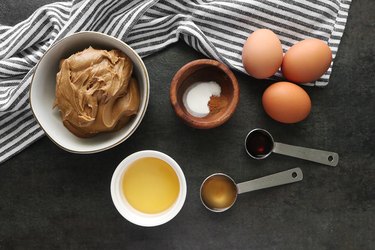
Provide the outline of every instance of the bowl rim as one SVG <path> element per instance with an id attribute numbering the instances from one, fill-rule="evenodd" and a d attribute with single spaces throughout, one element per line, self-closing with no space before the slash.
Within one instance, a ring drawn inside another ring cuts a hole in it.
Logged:
<path id="1" fill-rule="evenodd" d="M 146 227 L 155 227 L 166 223 L 170 221 L 178 215 L 182 209 L 185 203 L 188 191 L 186 177 L 180 165 L 176 161 L 176 160 L 167 154 L 160 151 L 152 150 L 142 150 L 133 153 L 124 158 L 117 166 L 112 175 L 110 185 L 110 193 L 113 204 L 120 215 L 128 221 L 136 225 Z M 130 166 L 136 161 L 143 158 L 149 158 L 147 157 L 157 158 L 167 163 L 171 167 L 178 177 L 180 190 L 175 202 L 167 209 L 159 213 L 153 214 L 149 214 L 138 211 L 129 204 L 124 195 L 121 189 L 123 176 Z"/>
<path id="2" fill-rule="evenodd" d="M 64 37 L 49 47 L 42 56 L 34 68 L 34 70 L 29 88 L 29 101 L 31 110 L 34 117 L 37 122 L 44 132 L 47 137 L 56 145 L 67 152 L 79 154 L 92 154 L 102 152 L 117 146 L 129 138 L 136 130 L 139 126 L 144 117 L 145 114 L 148 107 L 150 91 L 150 84 L 148 72 L 146 67 L 143 61 L 136 51 L 127 44 L 121 40 L 117 38 L 100 32 L 92 31 L 81 31 L 69 35 Z M 135 125 L 133 129 L 129 131 L 126 135 L 116 142 L 108 146 L 101 148 L 93 150 L 73 150 L 66 147 L 55 140 L 48 134 L 40 121 L 34 111 L 34 108 L 32 104 L 32 93 L 34 78 L 39 66 L 43 59 L 53 48 L 67 40 L 73 37 L 78 36 L 84 35 L 86 34 L 91 34 L 104 37 L 108 39 L 114 40 L 118 42 L 129 49 L 133 53 L 138 61 L 142 71 L 143 71 L 146 79 L 146 86 L 145 90 L 146 94 L 146 98 L 144 108 L 141 113 L 138 121 Z"/>
<path id="3" fill-rule="evenodd" d="M 220 126 L 229 120 L 233 115 L 239 102 L 239 86 L 238 81 L 234 73 L 230 70 L 228 66 L 221 62 L 213 59 L 198 59 L 189 62 L 180 68 L 175 74 L 171 82 L 170 91 L 170 100 L 173 108 L 178 117 L 182 120 L 188 125 L 194 128 L 201 129 L 209 129 L 214 128 Z M 228 106 L 226 110 L 220 118 L 216 120 L 210 122 L 206 122 L 200 118 L 195 118 L 186 114 L 178 101 L 177 94 L 178 88 L 181 84 L 180 77 L 189 69 L 198 65 L 204 65 L 214 67 L 219 69 L 230 78 L 230 82 L 233 89 L 233 97 Z"/>

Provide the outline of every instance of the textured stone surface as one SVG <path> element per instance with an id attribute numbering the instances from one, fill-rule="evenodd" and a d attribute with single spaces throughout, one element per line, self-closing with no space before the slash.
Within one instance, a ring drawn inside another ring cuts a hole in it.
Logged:
<path id="1" fill-rule="evenodd" d="M 334 67 L 330 84 L 324 89 L 306 88 L 312 99 L 313 105 L 312 112 L 307 120 L 295 125 L 281 125 L 268 118 L 261 107 L 261 95 L 268 84 L 236 72 L 241 90 L 239 107 L 230 121 L 219 128 L 206 131 L 195 130 L 184 125 L 174 114 L 169 101 L 169 83 L 175 72 L 185 63 L 203 56 L 181 42 L 145 59 L 151 80 L 151 93 L 149 109 L 140 127 L 128 141 L 109 151 L 93 155 L 77 155 L 64 152 L 45 137 L 0 166 L 0 249 L 121 249 L 353 249 L 375 249 L 375 116 L 375 49 L 374 44 L 375 2 L 371 0 L 358 0 L 353 2 L 348 23 Z M 181 166 L 187 178 L 188 192 L 186 203 L 181 212 L 174 220 L 162 226 L 154 228 L 143 228 L 133 225 L 122 218 L 112 204 L 109 189 L 111 176 L 118 163 L 129 154 L 144 149 L 159 150 L 172 156 Z M 214 214 L 207 211 L 200 203 L 198 192 L 201 181 L 209 174 L 220 171 L 227 173 L 240 182 L 294 167 L 301 167 L 304 173 L 303 182 L 287 186 L 241 195 L 233 208 L 223 214 Z M 242 145 L 248 131 L 255 127 L 262 127 L 271 131 L 277 141 L 335 151 L 340 154 L 339 167 L 332 168 L 282 156 L 274 155 L 263 161 L 254 161 L 247 156 Z M 1 0 L 0 5 L 0 23 L 10 25 L 24 19 L 47 0 L 19 1 Z"/>

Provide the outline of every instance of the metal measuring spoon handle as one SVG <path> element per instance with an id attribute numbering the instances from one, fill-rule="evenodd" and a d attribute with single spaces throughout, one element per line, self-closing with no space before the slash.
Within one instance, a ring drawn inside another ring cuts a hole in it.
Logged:
<path id="1" fill-rule="evenodd" d="M 275 142 L 274 145 L 273 152 L 280 154 L 311 161 L 319 163 L 330 166 L 337 166 L 339 158 L 339 156 L 337 153 L 333 152 L 302 147 L 285 144 L 283 143 Z"/>
<path id="2" fill-rule="evenodd" d="M 296 168 L 270 175 L 256 179 L 244 182 L 237 184 L 238 194 L 263 189 L 282 185 L 296 182 L 301 181 L 303 178 L 303 174 L 301 169 L 299 168 Z"/>

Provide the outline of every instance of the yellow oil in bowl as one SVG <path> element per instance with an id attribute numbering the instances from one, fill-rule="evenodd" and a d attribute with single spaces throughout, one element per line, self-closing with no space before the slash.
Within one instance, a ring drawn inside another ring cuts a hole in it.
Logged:
<path id="1" fill-rule="evenodd" d="M 178 177 L 173 168 L 166 162 L 158 158 L 152 157 L 147 157 L 136 160 L 132 163 L 125 172 L 122 179 L 122 190 L 125 197 L 129 204 L 135 209 L 141 212 L 151 214 L 161 213 L 171 207 L 177 199 L 180 191 L 180 185 Z"/>

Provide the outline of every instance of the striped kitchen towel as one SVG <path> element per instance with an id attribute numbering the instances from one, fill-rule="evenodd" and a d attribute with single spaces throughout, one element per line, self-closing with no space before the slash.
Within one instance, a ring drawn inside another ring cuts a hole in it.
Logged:
<path id="1" fill-rule="evenodd" d="M 284 51 L 297 42 L 308 37 L 314 37 L 326 41 L 331 48 L 335 57 L 346 23 L 351 0 L 156 0 L 72 0 L 74 1 L 58 2 L 44 6 L 35 11 L 28 19 L 13 26 L 0 25 L 0 163 L 19 152 L 44 134 L 31 113 L 28 98 L 29 87 L 34 67 L 45 52 L 53 43 L 66 36 L 75 32 L 86 30 L 99 31 L 119 38 L 127 43 L 143 57 L 152 54 L 181 39 L 196 50 L 211 58 L 221 61 L 236 70 L 244 72 L 241 57 L 242 46 L 250 33 L 259 28 L 267 28 L 273 30 L 281 40 Z M 321 86 L 328 84 L 331 67 L 326 74 L 312 85 Z M 277 72 L 276 77 L 281 75 Z"/>

